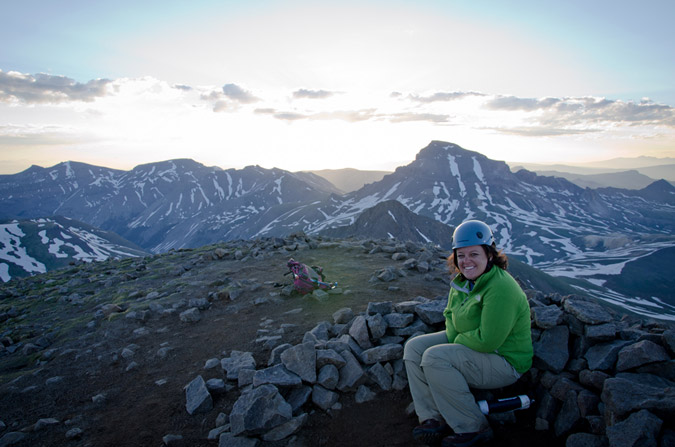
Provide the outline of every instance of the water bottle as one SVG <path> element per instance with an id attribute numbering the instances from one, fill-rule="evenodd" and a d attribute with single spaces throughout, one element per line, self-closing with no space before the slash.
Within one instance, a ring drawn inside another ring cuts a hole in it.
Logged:
<path id="1" fill-rule="evenodd" d="M 483 414 L 499 413 L 530 408 L 531 401 L 528 395 L 520 395 L 516 396 L 492 401 L 481 400 L 477 402 L 480 409 Z"/>

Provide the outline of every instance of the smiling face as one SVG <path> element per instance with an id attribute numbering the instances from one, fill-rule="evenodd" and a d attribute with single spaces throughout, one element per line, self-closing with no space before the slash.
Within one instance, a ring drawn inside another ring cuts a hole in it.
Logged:
<path id="1" fill-rule="evenodd" d="M 464 277 L 470 280 L 474 280 L 480 276 L 485 271 L 489 259 L 484 248 L 480 245 L 475 245 L 473 246 L 462 247 L 456 249 L 456 260 L 458 268 Z"/>

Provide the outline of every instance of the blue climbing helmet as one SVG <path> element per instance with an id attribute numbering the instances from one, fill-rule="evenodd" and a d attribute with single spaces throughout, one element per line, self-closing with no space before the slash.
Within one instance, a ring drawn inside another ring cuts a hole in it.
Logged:
<path id="1" fill-rule="evenodd" d="M 477 245 L 492 245 L 495 240 L 492 232 L 489 226 L 483 222 L 478 220 L 468 220 L 457 226 L 453 234 L 452 241 L 452 249 L 454 250 L 458 248 Z"/>

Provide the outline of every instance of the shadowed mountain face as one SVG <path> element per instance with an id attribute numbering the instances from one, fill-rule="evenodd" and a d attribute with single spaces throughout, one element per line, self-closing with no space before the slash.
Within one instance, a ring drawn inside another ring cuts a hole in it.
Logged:
<path id="1" fill-rule="evenodd" d="M 445 249 L 451 249 L 451 238 L 454 228 L 427 217 L 418 215 L 412 212 L 399 202 L 394 200 L 387 200 L 363 211 L 352 225 L 344 226 L 325 230 L 321 233 L 326 236 L 339 238 L 350 237 L 355 237 L 379 239 L 395 239 L 403 241 L 410 241 L 425 244 L 429 243 L 440 246 Z"/>

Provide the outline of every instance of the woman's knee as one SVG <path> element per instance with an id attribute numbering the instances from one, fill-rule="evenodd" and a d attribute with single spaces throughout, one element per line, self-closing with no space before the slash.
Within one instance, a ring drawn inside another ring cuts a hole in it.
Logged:
<path id="1" fill-rule="evenodd" d="M 418 363 L 422 356 L 426 348 L 425 344 L 420 341 L 420 336 L 409 339 L 404 345 L 404 350 L 403 359 L 411 361 Z"/>
<path id="2" fill-rule="evenodd" d="M 448 343 L 448 344 L 432 346 L 423 353 L 420 364 L 429 366 L 434 365 L 444 365 L 450 367 L 460 367 L 466 360 L 466 351 L 468 348 L 460 344 Z"/>

